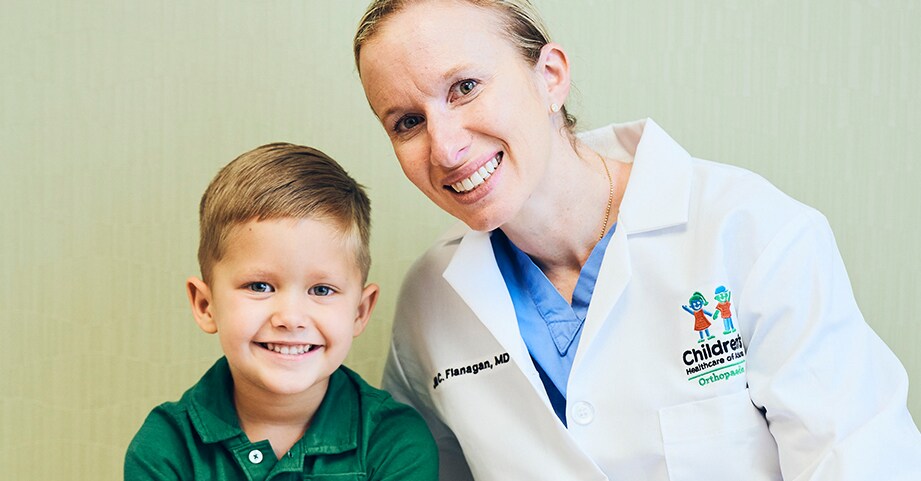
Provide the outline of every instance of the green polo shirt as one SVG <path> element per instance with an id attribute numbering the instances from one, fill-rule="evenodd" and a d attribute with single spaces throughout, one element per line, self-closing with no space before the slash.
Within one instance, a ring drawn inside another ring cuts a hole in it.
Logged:
<path id="1" fill-rule="evenodd" d="M 299 480 L 303 479 L 344 481 L 371 480 L 432 481 L 437 479 L 437 447 L 421 416 L 411 408 L 393 400 L 388 393 L 370 386 L 357 374 L 342 365 L 330 378 L 328 390 L 303 437 L 278 461 L 267 439 L 252 443 L 241 429 L 233 402 L 233 382 L 226 359 L 222 358 L 177 402 L 163 403 L 151 412 L 129 446 L 126 456 L 124 474 L 126 480 Z"/>

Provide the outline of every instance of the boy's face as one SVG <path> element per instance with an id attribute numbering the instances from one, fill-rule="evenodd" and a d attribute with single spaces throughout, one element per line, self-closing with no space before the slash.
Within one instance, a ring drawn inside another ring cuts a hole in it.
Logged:
<path id="1" fill-rule="evenodd" d="M 269 394 L 289 395 L 325 392 L 329 376 L 341 365 L 349 351 L 353 338 L 363 331 L 376 301 L 378 288 L 372 284 L 364 288 L 353 245 L 334 223 L 319 220 L 283 218 L 274 220 L 250 221 L 233 228 L 226 242 L 223 258 L 213 265 L 210 286 L 196 278 L 189 279 L 188 290 L 196 320 L 204 331 L 218 334 L 234 378 L 235 389 L 253 389 Z"/>

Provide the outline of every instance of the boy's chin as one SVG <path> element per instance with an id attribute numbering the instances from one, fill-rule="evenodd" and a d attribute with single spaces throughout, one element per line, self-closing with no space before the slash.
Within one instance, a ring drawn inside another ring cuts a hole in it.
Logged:
<path id="1" fill-rule="evenodd" d="M 294 381 L 276 380 L 264 382 L 262 388 L 264 395 L 275 397 L 292 397 L 316 395 L 323 396 L 328 386 L 329 376 L 315 379 L 311 382 L 304 378 Z"/>
<path id="2" fill-rule="evenodd" d="M 257 379 L 239 382 L 234 375 L 234 389 L 248 391 L 251 395 L 276 397 L 291 396 L 307 396 L 314 394 L 322 396 L 326 391 L 331 373 L 313 374 L 314 373 L 296 372 L 272 373 L 263 372 L 259 374 Z"/>

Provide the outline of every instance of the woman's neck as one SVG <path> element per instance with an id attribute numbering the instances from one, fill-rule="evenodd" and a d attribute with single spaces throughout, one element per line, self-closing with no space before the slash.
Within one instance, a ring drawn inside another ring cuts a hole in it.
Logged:
<path id="1" fill-rule="evenodd" d="M 606 159 L 577 141 L 574 147 L 567 141 L 549 164 L 544 178 L 516 218 L 502 226 L 502 230 L 516 246 L 531 257 L 566 300 L 570 300 L 582 267 L 602 235 L 602 226 L 606 224 L 605 232 L 615 223 L 632 164 Z M 610 181 L 605 169 L 605 165 L 610 173 Z"/>

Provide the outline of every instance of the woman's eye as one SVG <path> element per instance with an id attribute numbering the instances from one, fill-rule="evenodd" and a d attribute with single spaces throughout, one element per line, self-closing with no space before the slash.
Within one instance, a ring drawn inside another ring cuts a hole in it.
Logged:
<path id="1" fill-rule="evenodd" d="M 479 85 L 478 81 L 471 79 L 467 79 L 460 81 L 453 85 L 450 92 L 449 99 L 452 102 L 461 98 L 469 95 L 475 91 Z"/>
<path id="2" fill-rule="evenodd" d="M 395 129 L 398 132 L 405 132 L 413 129 L 422 123 L 422 117 L 414 115 L 408 115 L 399 119 L 396 124 Z"/>
<path id="3" fill-rule="evenodd" d="M 333 294 L 334 292 L 332 288 L 328 286 L 323 285 L 320 285 L 309 288 L 309 292 L 310 294 L 318 296 L 328 296 Z"/>
<path id="4" fill-rule="evenodd" d="M 468 79 L 461 81 L 458 85 L 458 92 L 462 95 L 466 95 L 473 91 L 477 84 L 475 80 Z"/>
<path id="5" fill-rule="evenodd" d="M 269 284 L 264 282 L 252 282 L 245 287 L 251 291 L 261 293 L 268 293 L 274 291 L 273 287 Z"/>

